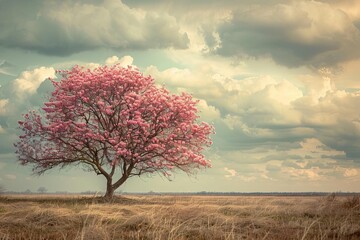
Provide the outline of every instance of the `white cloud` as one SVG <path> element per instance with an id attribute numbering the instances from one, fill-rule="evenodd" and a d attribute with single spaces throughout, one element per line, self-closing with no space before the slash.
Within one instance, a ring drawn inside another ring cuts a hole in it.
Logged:
<path id="1" fill-rule="evenodd" d="M 321 170 L 317 167 L 313 167 L 315 168 L 308 169 L 304 169 L 288 168 L 283 168 L 282 171 L 283 174 L 287 174 L 298 179 L 306 179 L 312 181 L 320 180 L 322 178 L 319 174 L 319 170 Z"/>
<path id="2" fill-rule="evenodd" d="M 345 155 L 344 151 L 340 151 L 332 149 L 331 149 L 319 140 L 320 139 L 314 138 L 307 138 L 309 139 L 305 139 L 298 144 L 302 147 L 300 148 L 291 150 L 292 155 L 293 154 L 301 154 L 305 153 L 312 154 L 310 155 L 316 157 L 320 157 L 323 155 L 330 156 L 334 156 Z"/>
<path id="3" fill-rule="evenodd" d="M 239 131 L 244 134 L 248 136 L 257 137 L 269 137 L 273 135 L 273 133 L 268 129 L 253 127 L 251 127 L 245 123 L 244 122 L 241 118 L 240 116 L 236 116 L 228 114 L 222 120 L 225 125 L 231 130 Z"/>
<path id="4" fill-rule="evenodd" d="M 7 110 L 6 109 L 7 104 L 8 106 L 9 100 L 10 99 L 0 99 L 0 116 L 5 115 L 5 114 Z"/>
<path id="5" fill-rule="evenodd" d="M 14 80 L 14 86 L 15 90 L 19 97 L 23 96 L 25 94 L 34 94 L 43 81 L 44 81 L 49 78 L 55 78 L 55 69 L 52 67 L 46 67 L 42 66 L 44 67 L 37 68 L 31 71 L 25 71 L 21 73 L 20 77 Z"/>
<path id="6" fill-rule="evenodd" d="M 164 71 L 160 71 L 156 66 L 150 66 L 145 69 L 145 74 L 150 75 L 160 84 L 164 84 L 169 87 L 178 90 L 180 87 L 181 89 L 185 88 L 191 91 L 200 87 L 204 87 L 208 80 L 205 75 L 201 76 L 193 72 L 189 69 L 180 69 L 175 67 L 166 69 Z"/>
<path id="7" fill-rule="evenodd" d="M 268 85 L 266 91 L 267 96 L 280 104 L 289 105 L 294 101 L 302 97 L 303 95 L 302 91 L 288 81 L 282 81 L 282 82 L 272 85 Z"/>
<path id="8" fill-rule="evenodd" d="M 133 57 L 126 55 L 120 59 L 116 56 L 114 56 L 110 57 L 105 60 L 105 64 L 110 65 L 118 64 L 123 67 L 132 66 L 133 62 Z"/>
<path id="9" fill-rule="evenodd" d="M 224 176 L 227 178 L 231 178 L 236 176 L 237 175 L 237 171 L 233 169 L 230 169 L 226 167 L 224 169 L 228 174 Z"/>
<path id="10" fill-rule="evenodd" d="M 342 174 L 346 177 L 350 177 L 357 176 L 358 174 L 358 170 L 353 168 L 349 169 L 345 169 L 344 174 Z"/>
<path id="11" fill-rule="evenodd" d="M 212 121 L 217 120 L 221 118 L 220 113 L 220 112 L 216 107 L 209 105 L 208 104 L 205 100 L 201 99 L 198 103 L 197 106 L 200 112 L 200 116 L 207 120 L 208 121 Z"/>

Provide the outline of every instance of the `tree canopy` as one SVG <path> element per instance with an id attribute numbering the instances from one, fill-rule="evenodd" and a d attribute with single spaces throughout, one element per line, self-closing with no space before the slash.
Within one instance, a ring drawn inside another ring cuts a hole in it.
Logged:
<path id="1" fill-rule="evenodd" d="M 22 132 L 16 144 L 18 159 L 23 165 L 32 164 L 34 172 L 40 174 L 55 167 L 64 167 L 70 165 L 79 165 L 105 177 L 107 181 L 107 187 L 106 196 L 111 198 L 114 191 L 130 177 L 150 173 L 159 172 L 166 176 L 170 176 L 173 170 L 178 169 L 191 174 L 196 169 L 210 167 L 210 163 L 201 152 L 212 144 L 210 136 L 214 131 L 213 127 L 207 123 L 198 121 L 197 101 L 193 99 L 191 95 L 184 93 L 178 95 L 172 94 L 163 87 L 156 86 L 151 76 L 145 76 L 136 69 L 131 67 L 125 68 L 116 66 L 103 66 L 93 69 L 76 66 L 69 70 L 58 71 L 61 77 L 61 81 L 51 80 L 55 89 L 40 111 L 31 111 L 24 115 L 24 119 L 18 123 Z"/>

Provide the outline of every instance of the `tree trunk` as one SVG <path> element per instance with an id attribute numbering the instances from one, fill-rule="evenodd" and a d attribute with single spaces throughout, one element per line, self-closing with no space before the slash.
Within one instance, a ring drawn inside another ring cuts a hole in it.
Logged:
<path id="1" fill-rule="evenodd" d="M 113 197 L 115 189 L 116 190 L 113 186 L 112 183 L 112 179 L 108 179 L 107 181 L 107 185 L 106 192 L 104 196 L 104 198 L 107 198 L 105 199 L 111 200 Z"/>
<path id="2" fill-rule="evenodd" d="M 128 175 L 123 175 L 122 177 L 113 184 L 112 182 L 112 178 L 111 177 L 107 178 L 107 185 L 106 192 L 104 196 L 104 198 L 108 200 L 112 200 L 112 199 L 114 195 L 115 190 L 119 188 L 128 178 Z"/>

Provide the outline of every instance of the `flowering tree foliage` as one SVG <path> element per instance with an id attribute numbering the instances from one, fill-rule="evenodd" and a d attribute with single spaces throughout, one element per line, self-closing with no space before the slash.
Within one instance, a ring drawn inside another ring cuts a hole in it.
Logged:
<path id="1" fill-rule="evenodd" d="M 210 167 L 210 162 L 204 158 L 201 152 L 212 144 L 209 136 L 213 131 L 213 127 L 206 123 L 198 123 L 196 103 L 189 94 L 171 95 L 166 89 L 156 87 L 153 80 L 150 76 L 145 76 L 131 67 L 125 68 L 116 65 L 99 67 L 93 70 L 76 66 L 70 70 L 58 71 L 62 77 L 61 81 L 51 80 L 55 88 L 48 102 L 44 103 L 43 111 L 39 113 L 32 111 L 24 115 L 24 120 L 18 123 L 23 133 L 16 144 L 18 159 L 23 165 L 32 164 L 34 172 L 40 174 L 57 166 L 80 165 L 106 178 L 107 186 L 105 197 L 112 198 L 114 191 L 130 177 L 148 173 L 160 172 L 166 176 L 170 176 L 172 170 L 179 169 L 188 173 L 194 173 L 194 169 L 205 167 Z"/>

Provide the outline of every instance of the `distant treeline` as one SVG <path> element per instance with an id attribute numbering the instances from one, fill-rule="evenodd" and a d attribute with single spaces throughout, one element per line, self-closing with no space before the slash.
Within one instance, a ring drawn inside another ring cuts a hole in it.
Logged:
<path id="1" fill-rule="evenodd" d="M 178 195 L 191 196 L 195 195 L 204 196 L 325 196 L 333 194 L 340 196 L 346 196 L 359 195 L 360 193 L 358 192 L 210 192 L 203 191 L 199 192 L 159 192 L 137 193 L 127 193 L 125 192 L 121 194 L 126 194 L 133 195 L 131 194 L 146 195 Z"/>
<path id="2" fill-rule="evenodd" d="M 345 196 L 360 195 L 360 192 L 209 192 L 205 191 L 197 192 L 155 192 L 151 191 L 149 192 L 116 192 L 116 195 L 162 195 L 167 196 L 165 195 L 186 196 L 327 196 L 333 194 L 340 196 Z M 89 191 L 79 192 L 75 192 L 58 191 L 54 192 L 40 193 L 45 194 L 52 195 L 50 194 L 61 195 L 96 195 L 100 196 L 104 194 L 103 192 Z M 37 192 L 30 192 L 28 191 L 22 192 L 6 191 L 2 193 L 9 194 L 40 194 Z"/>

